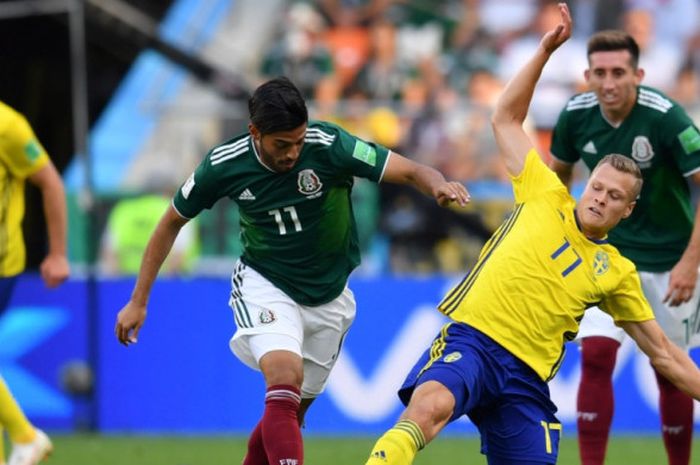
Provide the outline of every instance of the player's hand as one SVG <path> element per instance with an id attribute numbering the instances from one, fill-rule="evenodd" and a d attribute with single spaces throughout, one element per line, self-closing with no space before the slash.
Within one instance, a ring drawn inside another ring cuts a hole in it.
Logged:
<path id="1" fill-rule="evenodd" d="M 450 181 L 442 184 L 436 190 L 434 196 L 438 204 L 442 207 L 446 207 L 455 202 L 461 206 L 465 206 L 470 200 L 470 195 L 465 187 L 462 183 L 454 181 Z"/>
<path id="2" fill-rule="evenodd" d="M 140 329 L 144 323 L 147 311 L 145 305 L 139 305 L 130 301 L 120 311 L 117 316 L 115 328 L 115 334 L 119 342 L 126 346 L 137 342 L 138 338 L 138 334 Z"/>
<path id="3" fill-rule="evenodd" d="M 57 254 L 50 254 L 45 257 L 40 266 L 40 274 L 46 286 L 50 288 L 54 288 L 60 285 L 69 277 L 70 269 L 68 261 L 65 255 Z"/>
<path id="4" fill-rule="evenodd" d="M 694 293 L 698 276 L 698 265 L 692 260 L 682 258 L 673 268 L 670 273 L 668 288 L 663 301 L 671 306 L 678 306 L 690 300 Z"/>
<path id="5" fill-rule="evenodd" d="M 570 38 L 572 29 L 572 22 L 568 6 L 564 3 L 559 3 L 558 6 L 560 10 L 561 20 L 555 29 L 548 32 L 544 35 L 540 43 L 540 45 L 546 52 L 551 54 L 553 52 L 563 43 Z"/>

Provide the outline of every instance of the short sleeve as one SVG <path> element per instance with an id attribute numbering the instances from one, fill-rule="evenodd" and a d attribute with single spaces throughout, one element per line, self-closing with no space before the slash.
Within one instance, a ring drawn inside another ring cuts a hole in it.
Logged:
<path id="1" fill-rule="evenodd" d="M 667 113 L 663 119 L 663 126 L 661 132 L 663 142 L 673 156 L 675 162 L 683 175 L 688 175 L 696 171 L 700 168 L 700 132 L 683 108 L 675 104 L 674 107 Z"/>
<path id="2" fill-rule="evenodd" d="M 568 163 L 574 163 L 578 161 L 580 157 L 578 153 L 574 148 L 571 138 L 569 127 L 571 112 L 564 108 L 560 114 L 552 133 L 552 138 L 550 152 L 557 160 Z"/>
<path id="3" fill-rule="evenodd" d="M 376 182 L 380 181 L 387 163 L 389 155 L 389 151 L 387 148 L 375 143 L 366 141 L 351 134 L 339 127 L 333 126 L 337 136 L 332 146 L 331 154 L 332 158 L 331 162 L 342 171 L 350 175 L 366 178 L 372 181 Z M 311 128 L 307 133 L 307 137 L 312 130 Z"/>
<path id="4" fill-rule="evenodd" d="M 600 307 L 612 316 L 616 323 L 623 321 L 629 321 L 640 322 L 654 319 L 654 314 L 642 291 L 640 281 L 638 275 L 630 264 L 630 270 L 624 275 L 616 289 L 611 293 L 600 303 Z"/>
<path id="5" fill-rule="evenodd" d="M 5 130 L 0 136 L 0 157 L 13 175 L 21 178 L 25 178 L 37 172 L 49 162 L 49 157 L 45 150 L 36 137 L 31 127 L 25 118 L 20 113 L 15 113 L 10 123 L 6 126 Z"/>
<path id="6" fill-rule="evenodd" d="M 567 193 L 566 187 L 561 182 L 554 172 L 545 165 L 540 156 L 535 149 L 531 149 L 526 156 L 525 164 L 523 170 L 518 176 L 512 177 L 512 181 L 516 203 L 522 203 L 531 199 L 539 196 L 545 192 L 558 190 Z"/>
<path id="7" fill-rule="evenodd" d="M 209 153 L 196 169 L 177 191 L 173 199 L 173 207 L 182 217 L 190 219 L 198 215 L 202 210 L 211 208 L 220 197 L 218 188 L 219 184 L 217 173 L 211 165 Z"/>

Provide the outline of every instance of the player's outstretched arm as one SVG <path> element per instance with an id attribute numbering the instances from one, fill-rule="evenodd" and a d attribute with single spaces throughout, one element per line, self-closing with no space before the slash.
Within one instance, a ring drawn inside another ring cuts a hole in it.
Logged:
<path id="1" fill-rule="evenodd" d="M 180 229 L 186 224 L 188 220 L 180 216 L 171 205 L 164 214 L 151 237 L 145 250 L 137 280 L 130 300 L 120 311 L 117 316 L 115 328 L 115 334 L 120 343 L 127 345 L 137 342 L 138 333 L 146 318 L 146 308 L 150 291 L 157 274 L 171 249 Z"/>
<path id="2" fill-rule="evenodd" d="M 469 193 L 462 183 L 454 181 L 447 181 L 439 171 L 427 166 L 413 161 L 394 152 L 390 156 L 382 180 L 388 182 L 411 185 L 425 194 L 434 198 L 440 206 L 444 207 L 454 202 L 461 206 L 465 205 L 470 199 Z"/>
<path id="3" fill-rule="evenodd" d="M 648 356 L 653 367 L 662 375 L 669 380 L 682 391 L 700 401 L 700 371 L 688 354 L 682 350 L 668 339 L 655 319 L 643 322 L 622 322 L 621 326 L 635 341 L 641 350 Z"/>
<path id="4" fill-rule="evenodd" d="M 531 58 L 508 83 L 498 100 L 492 119 L 492 125 L 495 137 L 508 172 L 513 176 L 517 176 L 522 171 L 526 155 L 534 145 L 525 132 L 522 126 L 527 114 L 534 90 L 536 84 L 546 63 L 553 52 L 570 37 L 572 24 L 568 8 L 565 3 L 560 3 L 559 8 L 561 16 L 561 20 L 557 27 L 544 35 L 536 52 Z"/>

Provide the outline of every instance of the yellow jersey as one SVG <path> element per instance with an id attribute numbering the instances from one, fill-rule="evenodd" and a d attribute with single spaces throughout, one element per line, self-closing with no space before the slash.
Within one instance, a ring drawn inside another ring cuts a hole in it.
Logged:
<path id="1" fill-rule="evenodd" d="M 5 277 L 17 275 L 24 270 L 26 258 L 25 246 L 21 225 L 25 210 L 24 189 L 25 178 L 35 173 L 47 164 L 49 160 L 47 153 L 38 141 L 31 127 L 24 116 L 0 101 L 0 277 Z"/>
<path id="2" fill-rule="evenodd" d="M 575 337 L 585 310 L 595 304 L 610 314 L 617 321 L 645 321 L 655 318 L 643 295 L 636 270 L 632 262 L 625 258 L 606 240 L 589 240 L 579 228 L 575 214 L 576 203 L 560 180 L 541 160 L 534 148 L 527 155 L 523 172 L 512 178 L 515 201 L 515 210 L 485 245 L 476 264 L 467 276 L 447 294 L 437 308 L 455 321 L 463 322 L 486 334 L 531 367 L 546 382 L 555 375 L 563 359 L 565 343 Z"/>

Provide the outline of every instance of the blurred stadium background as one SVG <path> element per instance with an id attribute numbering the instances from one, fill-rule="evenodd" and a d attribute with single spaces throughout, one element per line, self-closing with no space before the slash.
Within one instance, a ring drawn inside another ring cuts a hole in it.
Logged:
<path id="1" fill-rule="evenodd" d="M 0 98 L 25 114 L 65 178 L 68 194 L 70 225 L 69 251 L 74 273 L 72 280 L 56 291 L 46 291 L 34 272 L 46 248 L 39 194 L 30 188 L 25 226 L 30 272 L 22 278 L 9 311 L 0 319 L 0 369 L 32 420 L 56 437 L 58 448 L 52 463 L 236 463 L 244 448 L 243 436 L 254 424 L 262 408 L 262 381 L 230 355 L 227 342 L 235 326 L 227 304 L 231 266 L 239 251 L 236 206 L 223 201 L 202 215 L 155 288 L 140 343 L 126 351 L 113 338 L 114 318 L 133 286 L 133 251 L 148 234 L 148 226 L 129 228 L 129 211 L 156 218 L 163 203 L 145 204 L 133 201 L 169 195 L 190 173 L 210 147 L 247 127 L 246 93 L 269 76 L 288 74 L 307 95 L 312 117 L 335 121 L 355 133 L 438 168 L 452 178 L 466 182 L 474 201 L 464 211 L 442 211 L 427 200 L 395 187 L 358 182 L 354 194 L 364 259 L 351 281 L 358 301 L 358 317 L 324 396 L 317 401 L 307 420 L 308 463 L 362 462 L 374 436 L 392 424 L 401 410 L 394 391 L 411 364 L 444 322 L 433 308 L 448 287 L 469 268 L 484 241 L 509 211 L 513 199 L 495 155 L 488 120 L 496 95 L 552 22 L 553 1 L 542 0 L 17 0 L 0 2 Z M 700 115 L 700 2 L 696 0 L 571 0 L 577 30 L 542 77 L 528 125 L 543 154 L 548 153 L 549 132 L 569 95 L 584 88 L 585 39 L 592 31 L 612 27 L 626 27 L 642 45 L 646 81 L 681 102 L 697 120 Z M 616 377 L 616 407 L 610 463 L 663 463 L 654 380 L 645 358 L 632 346 L 622 347 Z M 566 434 L 561 463 L 575 463 L 575 398 L 579 375 L 577 347 L 571 344 L 560 374 L 550 385 Z M 448 427 L 448 437 L 430 448 L 416 463 L 482 463 L 474 428 L 465 420 Z"/>

